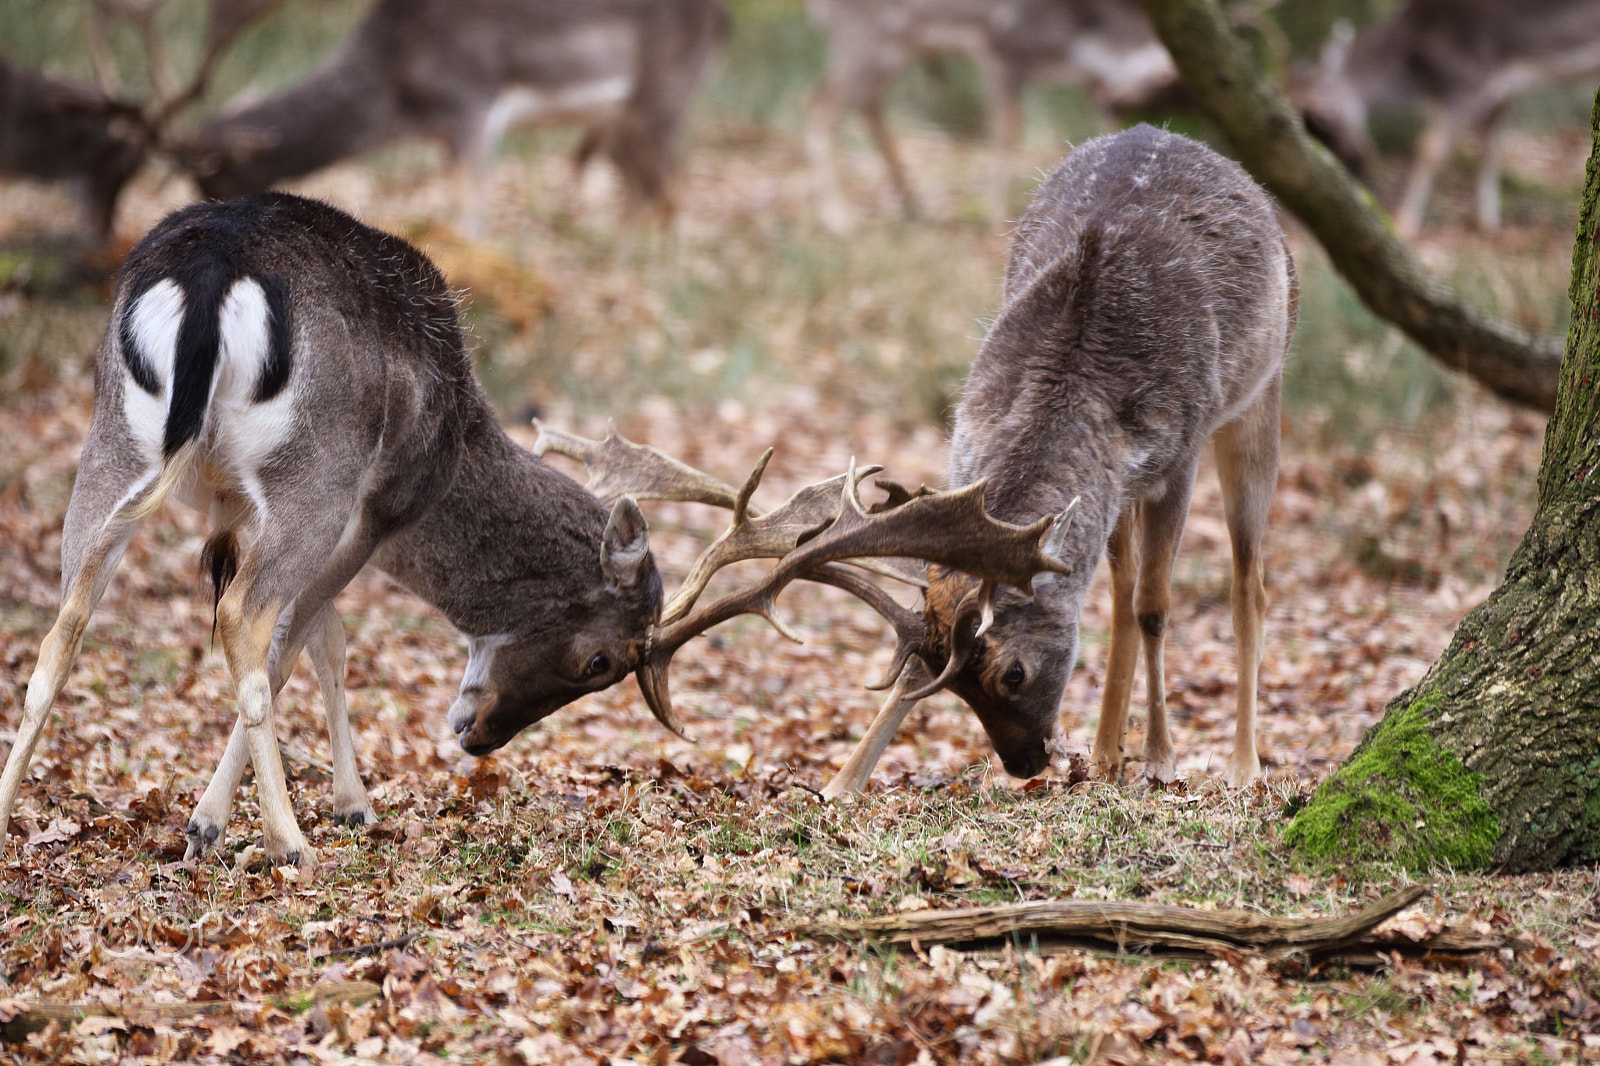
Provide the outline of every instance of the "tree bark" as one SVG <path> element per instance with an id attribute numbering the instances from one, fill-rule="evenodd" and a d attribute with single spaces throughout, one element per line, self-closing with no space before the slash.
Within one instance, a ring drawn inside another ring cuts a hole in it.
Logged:
<path id="1" fill-rule="evenodd" d="M 1256 68 L 1246 49 L 1230 30 L 1216 0 L 1141 0 L 1142 6 L 1174 60 L 1183 81 L 1209 119 L 1229 138 L 1243 165 L 1310 229 L 1327 251 L 1332 262 L 1371 310 L 1403 331 L 1444 365 L 1470 374 L 1500 396 L 1547 412 L 1554 406 L 1562 352 L 1557 338 L 1536 338 L 1512 324 L 1494 320 L 1462 301 L 1446 284 L 1431 275 L 1394 234 L 1387 219 L 1370 194 L 1321 145 L 1310 138 L 1290 104 Z"/>
<path id="2" fill-rule="evenodd" d="M 1554 412 L 1548 425 L 1533 523 L 1510 562 L 1503 585 L 1462 623 L 1446 651 L 1417 686 L 1395 699 L 1349 760 L 1324 784 L 1286 830 L 1286 840 L 1313 854 L 1394 858 L 1415 869 L 1435 865 L 1520 871 L 1600 860 L 1600 389 L 1600 100 L 1598 93 L 1591 119 L 1594 138 L 1575 243 L 1570 291 L 1573 313 Z"/>

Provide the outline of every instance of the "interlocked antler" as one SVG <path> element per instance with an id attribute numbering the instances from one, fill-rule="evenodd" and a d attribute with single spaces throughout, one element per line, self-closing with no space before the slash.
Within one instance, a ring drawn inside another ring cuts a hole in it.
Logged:
<path id="1" fill-rule="evenodd" d="M 1012 585 L 1031 595 L 1033 575 L 1049 571 L 1067 573 L 1065 566 L 1042 551 L 1039 542 L 1057 518 L 1048 515 L 1029 526 L 1015 526 L 990 517 L 983 507 L 983 481 L 958 490 L 911 496 L 886 510 L 870 514 L 859 499 L 860 475 L 853 465 L 843 482 L 839 516 L 827 527 L 783 556 L 762 581 L 652 630 L 645 660 L 636 671 L 641 689 L 656 718 L 674 729 L 678 721 L 671 705 L 667 673 L 673 653 L 694 636 L 739 614 L 756 614 L 768 619 L 780 632 L 795 639 L 774 613 L 775 598 L 791 582 L 801 577 L 846 587 L 869 603 L 895 625 L 900 638 L 893 677 L 919 647 L 923 634 L 908 619 L 909 613 L 880 591 L 866 592 L 867 581 L 849 582 L 848 573 L 829 564 L 861 558 L 910 557 L 960 570 L 979 578 L 980 588 L 973 606 L 960 612 L 954 637 L 959 653 L 981 633 L 982 626 L 971 623 L 990 616 L 993 591 L 1001 584 Z M 952 653 L 951 663 L 932 684 L 902 698 L 917 699 L 944 685 L 960 664 Z"/>
<path id="2" fill-rule="evenodd" d="M 783 557 L 805 539 L 833 521 L 838 514 L 844 475 L 806 486 L 772 512 L 763 513 L 752 505 L 752 496 L 774 451 L 769 447 L 739 490 L 654 448 L 626 440 L 609 421 L 605 439 L 596 441 L 550 428 L 534 420 L 538 436 L 531 450 L 539 457 L 550 451 L 580 461 L 590 476 L 586 488 L 609 506 L 624 494 L 639 498 L 705 503 L 734 511 L 732 525 L 703 553 L 663 611 L 661 622 L 673 622 L 692 605 L 718 570 L 741 560 Z M 921 565 L 905 559 L 853 560 L 853 565 L 917 587 L 927 586 Z M 861 468 L 862 475 L 875 473 L 883 468 L 876 465 Z"/>
<path id="3" fill-rule="evenodd" d="M 896 629 L 897 647 L 885 679 L 868 688 L 894 688 L 905 707 L 945 686 L 964 665 L 992 616 L 992 599 L 999 585 L 1012 584 L 1030 593 L 1033 574 L 1064 568 L 1038 546 L 1051 517 L 1022 528 L 995 520 L 984 511 L 982 481 L 955 492 L 911 491 L 883 478 L 878 483 L 889 499 L 867 510 L 859 496 L 859 481 L 882 468 L 870 465 L 802 488 L 772 512 L 758 512 L 751 502 L 773 452 L 767 449 L 739 490 L 652 447 L 628 441 L 609 422 L 605 439 L 596 441 L 549 428 L 536 420 L 535 455 L 555 452 L 580 461 L 589 473 L 588 489 L 608 505 L 624 495 L 710 504 L 734 511 L 731 526 L 701 554 L 651 632 L 646 660 L 638 669 L 639 684 L 653 713 L 671 732 L 685 735 L 671 704 L 666 675 L 672 654 L 692 637 L 741 613 L 764 616 L 784 637 L 800 640 L 775 614 L 774 599 L 792 580 L 805 579 L 839 587 L 866 602 Z M 946 645 L 952 650 L 941 674 L 929 681 L 925 671 L 906 672 L 907 665 L 927 643 L 924 616 L 905 607 L 853 567 L 926 588 L 925 563 L 933 562 L 977 576 L 981 584 L 960 606 Z M 690 614 L 714 574 L 732 563 L 753 558 L 776 558 L 781 562 L 757 585 L 725 596 Z"/>

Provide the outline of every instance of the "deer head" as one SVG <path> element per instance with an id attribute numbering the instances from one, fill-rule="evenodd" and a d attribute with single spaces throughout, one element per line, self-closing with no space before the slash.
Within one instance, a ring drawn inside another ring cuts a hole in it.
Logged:
<path id="1" fill-rule="evenodd" d="M 585 694 L 606 688 L 633 672 L 644 659 L 650 633 L 662 612 L 662 582 L 650 551 L 645 518 L 633 498 L 624 496 L 613 505 L 604 527 L 596 572 L 579 574 L 563 598 L 561 610 L 535 619 L 533 625 L 469 640 L 469 664 L 447 721 L 466 752 L 481 757 L 503 746 L 523 730 Z M 549 597 L 547 589 L 530 589 L 530 595 Z"/>
<path id="2" fill-rule="evenodd" d="M 1061 701 L 1076 659 L 1078 643 L 1078 611 L 1061 609 L 1061 599 L 1075 588 L 1056 571 L 1038 576 L 1031 595 L 1009 586 L 996 591 L 991 619 L 986 626 L 976 610 L 981 585 L 965 572 L 931 565 L 925 603 L 927 643 L 921 656 L 930 668 L 949 678 L 945 685 L 973 709 L 1009 775 L 1028 778 L 1042 772 L 1051 761 L 1046 745 L 1055 735 Z M 1077 499 L 1054 522 L 1039 549 L 1054 562 L 1066 557 L 1063 547 Z"/>

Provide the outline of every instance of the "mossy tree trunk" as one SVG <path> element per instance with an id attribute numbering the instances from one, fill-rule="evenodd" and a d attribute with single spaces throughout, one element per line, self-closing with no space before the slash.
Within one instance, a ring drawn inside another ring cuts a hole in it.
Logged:
<path id="1" fill-rule="evenodd" d="M 1417 686 L 1396 699 L 1345 765 L 1326 782 L 1286 831 L 1289 841 L 1313 853 L 1396 858 L 1417 869 L 1436 864 L 1515 871 L 1600 860 L 1600 209 L 1600 98 L 1598 94 L 1592 118 L 1594 141 L 1577 230 L 1571 282 L 1572 320 L 1539 477 L 1536 517 L 1509 564 L 1503 585 L 1461 624 L 1447 650 Z"/>

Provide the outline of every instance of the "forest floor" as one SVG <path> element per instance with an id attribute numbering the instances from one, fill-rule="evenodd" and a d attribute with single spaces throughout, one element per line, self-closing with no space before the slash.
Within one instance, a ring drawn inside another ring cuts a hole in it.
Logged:
<path id="1" fill-rule="evenodd" d="M 1084 614 L 1082 659 L 1063 706 L 1064 756 L 1033 782 L 1006 778 L 972 715 L 948 696 L 929 700 L 907 721 L 862 795 L 826 805 L 816 795 L 869 721 L 892 641 L 874 614 L 831 588 L 796 587 L 779 604 L 804 645 L 744 618 L 679 653 L 672 688 L 693 743 L 660 729 L 630 682 L 578 701 L 485 760 L 463 755 L 443 722 L 465 660 L 463 643 L 431 608 L 368 571 L 342 594 L 356 753 L 381 822 L 359 831 L 330 824 L 326 742 L 310 668 L 303 664 L 277 703 L 298 817 L 322 857 L 314 872 L 261 866 L 253 785 L 243 787 L 220 860 L 182 862 L 185 821 L 227 740 L 232 692 L 197 569 L 200 516 L 170 506 L 133 540 L 40 746 L 0 861 L 0 1061 L 681 1062 L 685 1063 L 1145 1061 L 1407 1063 L 1600 1061 L 1600 884 L 1592 868 L 1510 877 L 1303 862 L 1280 844 L 1291 811 L 1441 651 L 1458 619 L 1490 592 L 1531 515 L 1543 421 L 1458 382 L 1403 387 L 1381 373 L 1402 347 L 1380 331 L 1346 346 L 1317 314 L 1329 274 L 1296 231 L 1311 312 L 1297 360 L 1340 360 L 1357 371 L 1293 384 L 1266 558 L 1271 604 L 1259 702 L 1264 781 L 1232 792 L 1218 778 L 1232 744 L 1234 675 L 1225 530 L 1214 474 L 1203 471 L 1178 565 L 1166 667 L 1181 779 L 1171 786 L 1094 784 L 1077 772 L 1095 729 L 1109 618 L 1102 572 Z M 483 373 L 523 443 L 529 407 L 560 428 L 598 436 L 611 416 L 625 433 L 736 483 L 769 443 L 778 450 L 759 498 L 768 504 L 858 458 L 909 484 L 943 484 L 943 404 L 996 293 L 1005 241 L 942 185 L 927 192 L 946 223 L 867 225 L 864 239 L 842 245 L 807 226 L 797 148 L 722 126 L 692 158 L 677 236 L 634 235 L 620 254 L 604 176 L 571 190 L 555 153 L 497 167 L 489 241 L 473 245 L 419 219 L 449 216 L 449 186 L 429 151 L 337 168 L 302 187 L 417 237 L 466 291 Z M 89 417 L 92 354 L 106 301 L 10 269 L 0 306 L 0 742 L 9 742 L 40 641 L 55 614 L 62 515 Z M 1216 950 L 1201 957 L 1056 948 L 1018 938 L 973 949 L 819 941 L 798 927 L 813 921 L 1045 899 L 1128 901 L 1306 917 L 1342 915 L 1415 881 L 1431 892 L 1385 927 L 1397 945 L 1445 926 L 1503 940 L 1478 954 L 1384 952 L 1344 962 Z M 1525 292 L 1563 286 L 1572 222 L 1537 210 L 1493 240 L 1443 226 L 1423 246 L 1431 263 L 1532 263 L 1483 283 L 1539 326 L 1553 321 Z M 646 506 L 669 590 L 725 517 L 695 505 Z M 8 189 L 0 223 L 12 235 L 71 224 L 53 192 Z M 908 138 L 918 174 L 977 189 L 963 151 L 931 133 Z M 122 232 L 135 236 L 187 194 L 180 183 L 144 179 L 129 202 Z M 89 1005 L 25 1038 L 6 1024 L 40 1003 Z M 857 153 L 858 202 L 874 210 L 873 159 Z"/>

